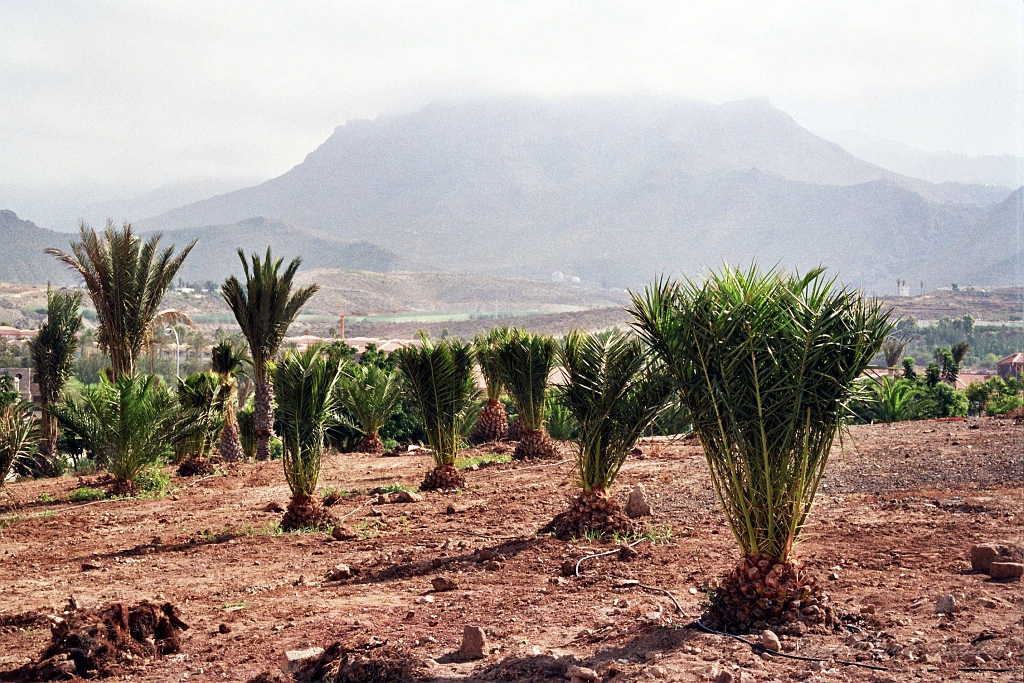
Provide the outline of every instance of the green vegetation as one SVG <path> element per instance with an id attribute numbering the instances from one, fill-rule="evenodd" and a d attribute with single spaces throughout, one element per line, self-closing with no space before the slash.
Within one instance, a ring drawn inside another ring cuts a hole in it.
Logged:
<path id="1" fill-rule="evenodd" d="M 1024 407 L 1024 382 L 1016 378 L 1005 380 L 998 376 L 994 376 L 982 382 L 971 382 L 963 392 L 965 399 L 970 403 L 970 411 L 977 415 L 1002 415 L 1014 410 Z"/>
<path id="2" fill-rule="evenodd" d="M 247 365 L 251 365 L 251 361 L 242 348 L 228 340 L 222 340 L 211 348 L 211 369 L 217 376 L 226 394 L 223 404 L 222 421 L 223 425 L 220 436 L 219 450 L 222 458 L 228 461 L 240 460 L 244 455 L 239 433 L 239 427 L 236 412 L 238 377 Z"/>
<path id="3" fill-rule="evenodd" d="M 69 494 L 68 500 L 74 502 L 84 502 L 104 499 L 107 497 L 105 492 L 101 489 L 86 487 L 79 487 Z"/>
<path id="4" fill-rule="evenodd" d="M 369 364 L 353 364 L 346 367 L 342 380 L 339 386 L 340 399 L 346 410 L 355 417 L 352 426 L 363 435 L 363 440 L 357 450 L 368 453 L 383 454 L 384 448 L 379 432 L 401 403 L 403 390 L 398 372 Z"/>
<path id="5" fill-rule="evenodd" d="M 508 432 L 508 419 L 505 407 L 501 400 L 504 389 L 500 359 L 500 348 L 511 336 L 510 330 L 505 327 L 497 327 L 488 332 L 478 334 L 473 341 L 473 352 L 485 383 L 486 391 L 486 402 L 479 414 L 469 438 L 471 443 L 478 444 L 498 441 L 504 439 Z"/>
<path id="6" fill-rule="evenodd" d="M 242 249 L 238 250 L 245 277 L 245 285 L 234 276 L 229 277 L 221 287 L 222 295 L 232 312 L 249 345 L 255 387 L 254 424 L 257 446 L 257 460 L 270 459 L 270 439 L 274 422 L 273 389 L 269 380 L 268 365 L 276 356 L 289 327 L 300 310 L 318 289 L 315 284 L 292 291 L 294 277 L 301 263 L 301 258 L 294 258 L 281 274 L 282 259 L 273 260 L 269 246 L 264 259 L 255 254 L 251 254 L 251 268 Z"/>
<path id="7" fill-rule="evenodd" d="M 31 403 L 20 400 L 0 408 L 0 492 L 2 492 L 13 467 L 20 462 L 28 460 L 34 454 L 38 439 L 38 424 L 33 414 L 34 408 Z"/>
<path id="8" fill-rule="evenodd" d="M 545 426 L 547 403 L 547 391 L 551 374 L 557 358 L 557 345 L 554 339 L 546 335 L 528 333 L 517 328 L 510 331 L 508 338 L 499 345 L 497 356 L 502 380 L 509 395 L 513 400 L 520 423 L 521 434 L 514 457 L 521 459 L 554 457 L 555 449 Z"/>
<path id="9" fill-rule="evenodd" d="M 473 356 L 471 347 L 456 340 L 444 340 L 436 342 L 422 335 L 420 347 L 406 346 L 394 352 L 399 370 L 403 373 L 409 393 L 416 405 L 431 447 L 435 468 L 428 474 L 420 488 L 425 490 L 462 488 L 466 481 L 454 466 L 464 424 L 475 403 L 478 393 L 473 380 Z"/>
<path id="10" fill-rule="evenodd" d="M 71 244 L 72 255 L 53 248 L 46 250 L 80 274 L 95 308 L 99 324 L 98 343 L 110 358 L 111 378 L 115 380 L 124 375 L 135 375 L 137 357 L 148 344 L 152 330 L 152 324 L 165 293 L 182 263 L 196 242 L 190 243 L 175 257 L 173 246 L 159 252 L 160 235 L 155 235 L 143 243 L 127 223 L 119 230 L 108 220 L 102 236 L 80 222 L 80 241 Z"/>
<path id="11" fill-rule="evenodd" d="M 920 326 L 913 317 L 904 318 L 896 325 L 899 335 L 912 339 L 905 350 L 908 354 L 918 358 L 928 357 L 936 347 L 953 348 L 957 343 L 966 342 L 971 348 L 961 360 L 962 364 L 969 367 L 981 366 L 993 368 L 998 360 L 1024 349 L 1024 330 L 1020 326 L 1000 325 L 977 325 L 973 316 L 967 315 L 958 318 L 943 317 L 930 326 Z"/>
<path id="12" fill-rule="evenodd" d="M 173 461 L 178 464 L 190 459 L 205 460 L 210 457 L 213 447 L 218 441 L 224 425 L 224 415 L 231 391 L 230 385 L 222 382 L 218 374 L 208 371 L 194 374 L 176 381 L 176 389 L 180 422 L 200 422 L 206 428 L 194 430 L 189 437 L 178 440 L 173 446 Z"/>

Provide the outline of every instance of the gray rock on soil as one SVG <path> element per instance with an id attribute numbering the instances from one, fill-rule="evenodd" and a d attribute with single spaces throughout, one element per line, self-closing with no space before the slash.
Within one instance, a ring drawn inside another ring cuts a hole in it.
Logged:
<path id="1" fill-rule="evenodd" d="M 459 653 L 460 657 L 467 659 L 481 659 L 486 656 L 487 644 L 486 636 L 482 628 L 474 626 L 464 626 L 463 638 Z"/>
<path id="2" fill-rule="evenodd" d="M 935 609 L 936 614 L 950 614 L 957 610 L 957 603 L 955 597 L 951 594 L 942 595 L 936 602 Z"/>
<path id="3" fill-rule="evenodd" d="M 992 562 L 989 569 L 989 575 L 994 579 L 1008 579 L 1021 577 L 1024 573 L 1024 564 L 1015 562 Z"/>
<path id="4" fill-rule="evenodd" d="M 777 635 L 772 630 L 766 630 L 761 633 L 759 640 L 760 644 L 767 649 L 777 652 L 781 650 L 781 643 Z"/>
<path id="5" fill-rule="evenodd" d="M 446 577 L 435 577 L 430 581 L 434 591 L 441 592 L 451 591 L 458 589 L 458 584 L 453 580 Z"/>
<path id="6" fill-rule="evenodd" d="M 647 494 L 643 484 L 637 484 L 629 494 L 625 510 L 628 517 L 635 518 L 650 516 L 653 514 L 653 509 L 647 498 Z"/>
<path id="7" fill-rule="evenodd" d="M 601 680 L 597 672 L 592 669 L 576 665 L 572 665 L 567 668 L 565 678 L 576 679 L 590 683 L 596 683 Z"/>
<path id="8" fill-rule="evenodd" d="M 306 661 L 320 656 L 325 650 L 320 647 L 314 647 L 302 650 L 285 651 L 285 657 L 284 668 L 286 672 L 291 673 L 297 671 Z"/>
<path id="9" fill-rule="evenodd" d="M 340 581 L 350 579 L 353 575 L 349 566 L 343 564 L 339 564 L 329 571 L 326 577 L 328 581 Z"/>
<path id="10" fill-rule="evenodd" d="M 972 569 L 979 572 L 989 573 L 992 562 L 1019 562 L 1022 554 L 1018 548 L 996 543 L 986 543 L 972 546 L 970 550 L 970 557 Z"/>
<path id="11" fill-rule="evenodd" d="M 406 490 L 401 490 L 391 493 L 388 497 L 388 502 L 393 503 L 411 503 L 422 502 L 424 499 L 422 495 Z"/>

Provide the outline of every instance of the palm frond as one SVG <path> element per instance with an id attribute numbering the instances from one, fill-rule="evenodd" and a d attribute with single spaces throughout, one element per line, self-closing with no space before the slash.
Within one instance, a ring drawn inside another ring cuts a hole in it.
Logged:
<path id="1" fill-rule="evenodd" d="M 34 416 L 34 407 L 31 402 L 17 401 L 0 409 L 0 492 L 4 487 L 12 468 L 20 461 L 26 460 L 32 456 L 38 436 L 38 424 Z"/>
<path id="2" fill-rule="evenodd" d="M 544 428 L 546 409 L 546 394 L 557 353 L 557 344 L 553 338 L 547 335 L 528 333 L 517 328 L 510 331 L 508 337 L 498 346 L 497 361 L 505 388 L 514 403 L 524 429 L 534 431 Z"/>
<path id="3" fill-rule="evenodd" d="M 340 398 L 342 403 L 355 419 L 352 426 L 366 437 L 376 437 L 380 430 L 395 411 L 402 398 L 403 388 L 399 374 L 395 371 L 383 369 L 373 365 L 351 364 L 346 370 L 339 386 Z"/>
<path id="4" fill-rule="evenodd" d="M 473 352 L 485 382 L 487 398 L 492 401 L 500 398 L 504 390 L 499 355 L 500 346 L 510 338 L 511 330 L 507 327 L 497 327 L 476 336 L 473 342 Z"/>

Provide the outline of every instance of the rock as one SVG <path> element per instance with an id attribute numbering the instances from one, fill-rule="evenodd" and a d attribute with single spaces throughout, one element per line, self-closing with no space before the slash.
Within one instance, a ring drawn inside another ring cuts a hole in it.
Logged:
<path id="1" fill-rule="evenodd" d="M 498 554 L 492 549 L 483 548 L 479 550 L 477 554 L 477 561 L 482 563 L 494 560 L 498 558 Z"/>
<path id="2" fill-rule="evenodd" d="M 658 665 L 653 666 L 646 667 L 646 673 L 655 678 L 665 678 L 667 675 L 667 671 L 665 667 Z"/>
<path id="3" fill-rule="evenodd" d="M 755 677 L 750 673 L 746 671 L 742 671 L 739 676 L 739 683 L 756 683 Z"/>
<path id="4" fill-rule="evenodd" d="M 423 501 L 424 497 L 420 494 L 405 490 L 401 490 L 390 494 L 388 498 L 390 503 L 414 503 Z"/>
<path id="5" fill-rule="evenodd" d="M 421 596 L 414 601 L 418 604 L 428 604 L 434 602 L 434 597 L 429 595 Z"/>
<path id="6" fill-rule="evenodd" d="M 937 601 L 935 607 L 935 612 L 939 614 L 948 614 L 953 613 L 957 608 L 956 598 L 951 594 L 947 594 L 940 597 Z"/>
<path id="7" fill-rule="evenodd" d="M 980 606 L 987 609 L 993 609 L 997 607 L 997 603 L 992 599 L 984 597 L 978 600 L 979 607 Z"/>
<path id="8" fill-rule="evenodd" d="M 636 518 L 653 515 L 653 510 L 648 500 L 645 488 L 643 484 L 637 484 L 629 494 L 625 508 L 625 512 L 629 518 Z"/>
<path id="9" fill-rule="evenodd" d="M 1021 558 L 1020 548 L 994 543 L 986 543 L 977 545 L 971 547 L 970 552 L 971 565 L 974 571 L 989 573 L 991 563 L 996 562 L 1019 562 Z"/>
<path id="10" fill-rule="evenodd" d="M 446 514 L 455 514 L 457 511 L 453 503 L 449 503 L 446 509 Z"/>
<path id="11" fill-rule="evenodd" d="M 97 561 L 89 561 L 81 564 L 82 571 L 98 570 L 103 568 L 103 564 Z"/>
<path id="12" fill-rule="evenodd" d="M 62 653 L 43 661 L 36 667 L 35 674 L 35 678 L 42 681 L 61 680 L 67 680 L 79 677 L 75 662 L 66 653 Z"/>
<path id="13" fill-rule="evenodd" d="M 1015 562 L 998 562 L 994 561 L 990 564 L 989 575 L 994 579 L 1005 579 L 1021 577 L 1024 573 L 1024 564 Z"/>
<path id="14" fill-rule="evenodd" d="M 336 540 L 341 541 L 355 539 L 357 535 L 354 530 L 346 526 L 339 524 L 332 529 L 331 533 L 331 537 Z"/>
<path id="15" fill-rule="evenodd" d="M 561 574 L 566 577 L 575 576 L 575 572 L 576 562 L 569 560 L 564 560 L 561 566 Z"/>
<path id="16" fill-rule="evenodd" d="M 624 544 L 620 546 L 618 554 L 619 559 L 623 561 L 628 561 L 638 556 L 638 552 L 633 548 L 628 545 Z"/>
<path id="17" fill-rule="evenodd" d="M 218 632 L 221 634 L 227 634 L 232 631 L 231 627 L 225 623 L 221 623 L 218 627 Z"/>
<path id="18" fill-rule="evenodd" d="M 715 683 L 734 683 L 736 677 L 735 677 L 731 671 L 726 669 L 720 671 L 713 679 Z"/>
<path id="19" fill-rule="evenodd" d="M 940 654 L 936 653 L 934 654 L 925 654 L 924 659 L 925 663 L 931 665 L 938 666 L 942 664 L 942 659 Z"/>
<path id="20" fill-rule="evenodd" d="M 820 672 L 826 669 L 824 661 L 818 661 L 812 662 L 809 666 L 810 670 L 814 672 Z"/>
<path id="21" fill-rule="evenodd" d="M 340 581 L 350 579 L 353 575 L 350 567 L 344 564 L 338 564 L 328 572 L 326 579 L 329 581 Z"/>
<path id="22" fill-rule="evenodd" d="M 435 577 L 430 581 L 434 591 L 441 592 L 450 591 L 458 589 L 458 584 L 453 580 L 446 577 Z"/>
<path id="23" fill-rule="evenodd" d="M 860 613 L 867 615 L 876 613 L 876 605 L 866 605 L 861 607 Z"/>
<path id="24" fill-rule="evenodd" d="M 501 570 L 503 566 L 500 561 L 495 560 L 491 560 L 484 564 L 484 569 L 487 571 L 496 571 Z"/>
<path id="25" fill-rule="evenodd" d="M 307 661 L 320 656 L 325 650 L 320 647 L 313 647 L 308 649 L 288 651 L 285 652 L 285 664 L 284 668 L 288 673 L 292 673 L 296 671 Z"/>
<path id="26" fill-rule="evenodd" d="M 660 652 L 654 651 L 648 651 L 644 653 L 644 657 L 645 661 L 650 662 L 654 662 L 659 660 L 662 656 Z"/>
<path id="27" fill-rule="evenodd" d="M 760 644 L 767 649 L 778 653 L 781 649 L 781 643 L 777 635 L 772 630 L 766 630 L 761 633 L 759 640 Z"/>
<path id="28" fill-rule="evenodd" d="M 460 657 L 464 659 L 481 659 L 486 656 L 487 646 L 487 641 L 486 636 L 482 628 L 474 626 L 464 626 L 463 638 L 459 653 Z"/>
<path id="29" fill-rule="evenodd" d="M 267 512 L 280 513 L 285 511 L 285 508 L 280 503 L 275 501 L 271 501 L 263 508 Z"/>
<path id="30" fill-rule="evenodd" d="M 571 665 L 567 668 L 565 676 L 568 678 L 575 678 L 592 683 L 600 681 L 600 677 L 595 670 L 589 668 L 576 665 Z"/>

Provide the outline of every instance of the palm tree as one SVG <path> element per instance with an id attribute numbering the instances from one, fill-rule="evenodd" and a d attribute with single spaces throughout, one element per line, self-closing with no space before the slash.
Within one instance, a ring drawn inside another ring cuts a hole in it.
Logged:
<path id="1" fill-rule="evenodd" d="M 173 449 L 174 463 L 179 465 L 179 475 L 186 476 L 213 473 L 213 467 L 209 460 L 214 444 L 218 442 L 224 425 L 224 415 L 231 396 L 231 386 L 223 383 L 218 374 L 208 371 L 196 373 L 176 380 L 176 390 L 181 420 L 187 422 L 202 422 L 207 428 L 194 432 L 190 437 L 182 439 L 175 444 Z"/>
<path id="2" fill-rule="evenodd" d="M 38 424 L 34 416 L 34 407 L 31 402 L 18 400 L 0 408 L 0 492 L 2 492 L 13 467 L 21 461 L 30 459 L 38 437 Z"/>
<path id="3" fill-rule="evenodd" d="M 280 273 L 282 258 L 273 260 L 269 246 L 265 258 L 261 259 L 257 254 L 251 254 L 251 269 L 242 249 L 238 250 L 246 281 L 244 286 L 235 276 L 230 276 L 221 287 L 222 296 L 234 314 L 237 322 L 248 343 L 252 360 L 255 389 L 254 418 L 257 441 L 257 460 L 270 459 L 270 441 L 274 425 L 273 390 L 268 375 L 268 364 L 276 357 L 288 329 L 302 307 L 319 290 L 315 283 L 292 292 L 294 277 L 302 261 L 297 257 L 291 261 L 284 273 Z"/>
<path id="4" fill-rule="evenodd" d="M 743 556 L 740 565 L 722 582 L 707 616 L 712 627 L 733 631 L 787 625 L 792 621 L 829 622 L 831 613 L 812 578 L 793 557 L 793 547 L 809 515 L 834 440 L 857 394 L 857 380 L 894 327 L 880 305 L 825 279 L 820 268 L 801 276 L 774 270 L 762 273 L 755 265 L 745 272 L 727 266 L 703 283 L 659 281 L 631 298 L 636 328 L 657 353 L 675 381 L 701 441 L 716 493 Z"/>
<path id="5" fill-rule="evenodd" d="M 487 403 L 480 413 L 470 436 L 470 442 L 476 444 L 500 441 L 506 438 L 508 431 L 508 420 L 504 405 L 500 399 L 504 389 L 498 355 L 498 350 L 501 344 L 508 340 L 510 333 L 508 327 L 492 328 L 488 333 L 478 334 L 473 343 L 473 352 L 486 386 Z"/>
<path id="6" fill-rule="evenodd" d="M 339 402 L 337 389 L 341 376 L 341 364 L 331 359 L 322 349 L 314 346 L 303 352 L 288 351 L 274 367 L 274 382 L 278 404 L 278 416 L 282 430 L 284 474 L 293 495 L 282 522 L 282 529 L 289 531 L 311 528 L 322 528 L 333 524 L 333 518 L 315 495 L 319 477 L 327 429 L 338 421 Z"/>
<path id="7" fill-rule="evenodd" d="M 100 465 L 108 469 L 115 479 L 114 492 L 118 494 L 132 494 L 138 492 L 138 477 L 160 458 L 166 456 L 178 442 L 208 428 L 205 421 L 180 418 L 171 392 L 159 385 L 155 376 L 123 374 L 114 382 L 102 374 L 98 383 L 84 387 L 78 395 L 72 394 L 50 408 L 62 427 L 81 438 Z"/>
<path id="8" fill-rule="evenodd" d="M 373 365 L 352 364 L 346 371 L 340 384 L 340 396 L 342 404 L 355 419 L 352 426 L 365 436 L 357 451 L 366 453 L 379 454 L 384 452 L 384 447 L 379 435 L 380 430 L 395 411 L 402 398 L 402 386 L 399 375 L 396 371 L 383 369 Z"/>
<path id="9" fill-rule="evenodd" d="M 475 403 L 478 394 L 473 377 L 473 354 L 470 346 L 451 338 L 436 342 L 421 334 L 421 346 L 405 346 L 394 352 L 399 370 L 403 373 L 408 389 L 422 419 L 434 459 L 435 468 L 429 472 L 420 486 L 420 490 L 451 490 L 465 487 L 465 479 L 455 466 L 462 428 Z"/>
<path id="10" fill-rule="evenodd" d="M 549 458 L 556 454 L 553 443 L 545 428 L 546 406 L 546 394 L 551 373 L 556 359 L 557 345 L 554 339 L 547 335 L 530 333 L 514 328 L 506 340 L 500 344 L 497 355 L 503 383 L 514 403 L 521 425 L 521 436 L 513 455 L 516 459 Z"/>
<path id="11" fill-rule="evenodd" d="M 238 421 L 236 416 L 237 390 L 237 378 L 245 366 L 252 363 L 242 349 L 227 340 L 223 340 L 211 348 L 211 369 L 219 378 L 222 385 L 226 387 L 229 395 L 224 403 L 223 425 L 220 438 L 219 450 L 222 458 L 229 461 L 235 461 L 243 459 L 243 451 L 240 438 Z"/>
<path id="12" fill-rule="evenodd" d="M 873 410 L 873 418 L 883 422 L 888 423 L 917 419 L 921 414 L 925 400 L 916 384 L 911 380 L 886 377 L 880 383 L 868 380 L 871 384 L 871 403 Z"/>
<path id="13" fill-rule="evenodd" d="M 70 292 L 54 291 L 48 288 L 47 295 L 47 320 L 41 327 L 38 333 L 28 344 L 34 371 L 35 379 L 39 386 L 41 415 L 41 438 L 37 461 L 51 474 L 53 469 L 48 460 L 53 456 L 57 437 L 57 425 L 48 407 L 62 399 L 65 387 L 73 372 L 78 343 L 76 336 L 83 324 L 80 309 L 82 298 L 81 292 Z"/>
<path id="14" fill-rule="evenodd" d="M 577 477 L 583 490 L 568 512 L 559 515 L 550 526 L 559 538 L 581 537 L 591 532 L 604 533 L 628 532 L 631 526 L 618 501 L 611 496 L 609 491 L 623 463 L 643 432 L 662 411 L 671 392 L 670 381 L 651 363 L 651 356 L 635 336 L 616 331 L 598 335 L 573 330 L 566 338 L 559 352 L 565 373 L 565 384 L 555 392 L 558 399 L 577 420 L 579 432 L 574 441 Z"/>
<path id="15" fill-rule="evenodd" d="M 901 357 L 909 342 L 909 340 L 903 337 L 891 336 L 882 344 L 881 349 L 885 360 L 886 366 L 890 371 L 893 375 Z"/>
<path id="16" fill-rule="evenodd" d="M 138 355 L 148 346 L 152 323 L 164 294 L 196 241 L 191 242 L 175 257 L 173 246 L 159 252 L 160 235 L 156 234 L 144 241 L 133 232 L 130 224 L 125 223 L 120 230 L 109 220 L 102 236 L 80 222 L 80 241 L 71 245 L 72 255 L 51 247 L 46 250 L 80 274 L 96 310 L 99 326 L 98 343 L 110 356 L 112 380 L 126 374 L 135 375 Z"/>

